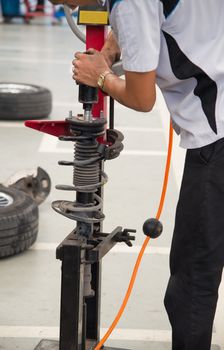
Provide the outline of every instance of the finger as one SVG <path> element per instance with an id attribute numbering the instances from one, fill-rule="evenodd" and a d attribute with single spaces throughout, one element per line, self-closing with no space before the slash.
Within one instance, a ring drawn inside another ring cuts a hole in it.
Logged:
<path id="1" fill-rule="evenodd" d="M 80 59 L 83 55 L 83 53 L 81 52 L 76 52 L 74 56 L 76 59 Z"/>
<path id="2" fill-rule="evenodd" d="M 73 68 L 72 71 L 73 71 L 73 75 L 77 76 L 79 74 L 79 70 L 78 72 L 77 68 Z"/>
<path id="3" fill-rule="evenodd" d="M 75 67 L 78 67 L 79 66 L 79 62 L 78 59 L 76 59 L 72 61 L 72 65 Z"/>
<path id="4" fill-rule="evenodd" d="M 77 76 L 75 75 L 73 75 L 73 80 L 76 81 L 77 84 L 79 84 L 79 81 Z"/>
<path id="5" fill-rule="evenodd" d="M 78 70 L 74 68 L 73 71 L 73 76 L 77 77 L 78 75 Z"/>
<path id="6" fill-rule="evenodd" d="M 86 54 L 94 54 L 98 51 L 92 48 L 89 48 L 86 52 Z"/>
<path id="7" fill-rule="evenodd" d="M 88 49 L 86 52 L 86 54 L 91 55 L 98 55 L 100 52 L 98 50 L 94 49 L 90 48 L 92 49 Z"/>

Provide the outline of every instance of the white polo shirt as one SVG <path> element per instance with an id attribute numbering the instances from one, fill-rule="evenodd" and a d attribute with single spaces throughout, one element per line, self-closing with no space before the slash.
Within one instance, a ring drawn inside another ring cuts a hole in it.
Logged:
<path id="1" fill-rule="evenodd" d="M 181 137 L 180 146 L 187 148 L 196 148 L 204 146 L 224 137 L 224 0 L 108 0 L 111 8 L 110 22 L 121 49 L 124 69 L 128 71 L 145 72 L 156 70 L 157 74 L 157 83 L 162 92 L 171 115 L 175 130 Z"/>

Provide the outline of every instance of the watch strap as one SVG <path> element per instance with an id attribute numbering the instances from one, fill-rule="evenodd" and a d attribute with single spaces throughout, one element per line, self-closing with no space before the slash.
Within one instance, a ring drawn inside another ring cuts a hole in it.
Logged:
<path id="1" fill-rule="evenodd" d="M 111 74 L 115 74 L 111 71 L 108 70 L 104 72 L 105 73 L 100 74 L 97 84 L 100 89 L 104 91 L 105 80 L 108 75 Z"/>

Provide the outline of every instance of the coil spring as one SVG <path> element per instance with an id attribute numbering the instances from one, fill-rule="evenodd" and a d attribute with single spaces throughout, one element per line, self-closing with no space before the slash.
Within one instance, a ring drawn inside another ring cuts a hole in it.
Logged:
<path id="1" fill-rule="evenodd" d="M 74 149 L 74 162 L 59 161 L 60 165 L 73 165 L 73 186 L 61 185 L 57 185 L 56 188 L 60 190 L 73 191 L 83 193 L 92 194 L 92 199 L 87 203 L 80 203 L 68 201 L 55 201 L 51 204 L 54 210 L 68 218 L 76 221 L 79 223 L 92 224 L 101 222 L 104 218 L 102 211 L 102 200 L 100 196 L 96 194 L 97 190 L 101 187 L 108 181 L 108 177 L 101 169 L 101 162 L 102 158 L 97 151 L 98 146 L 97 137 L 102 136 L 105 131 L 95 132 L 95 133 L 76 136 L 62 137 L 59 140 L 66 141 L 70 141 L 75 142 Z"/>
<path id="2" fill-rule="evenodd" d="M 73 183 L 75 187 L 83 187 L 91 185 L 95 185 L 99 183 L 100 179 L 100 162 L 98 161 L 91 164 L 87 164 L 83 166 L 78 164 L 79 163 L 74 163 L 73 178 Z M 97 149 L 98 143 L 95 141 L 94 143 L 86 142 L 85 143 L 78 141 L 75 145 L 74 150 L 75 148 L 74 155 L 74 159 L 80 161 L 87 161 L 92 158 L 99 159 L 99 154 L 97 153 Z M 93 187 L 93 193 L 97 189 Z"/>

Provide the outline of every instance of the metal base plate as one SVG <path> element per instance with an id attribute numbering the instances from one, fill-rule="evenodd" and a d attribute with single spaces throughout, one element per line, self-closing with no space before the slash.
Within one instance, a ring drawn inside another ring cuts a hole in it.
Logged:
<path id="1" fill-rule="evenodd" d="M 58 341 L 48 340 L 42 340 L 37 346 L 34 350 L 59 350 L 59 343 Z M 105 347 L 102 349 L 107 350 L 129 350 L 127 349 L 115 348 L 109 347 Z"/>

